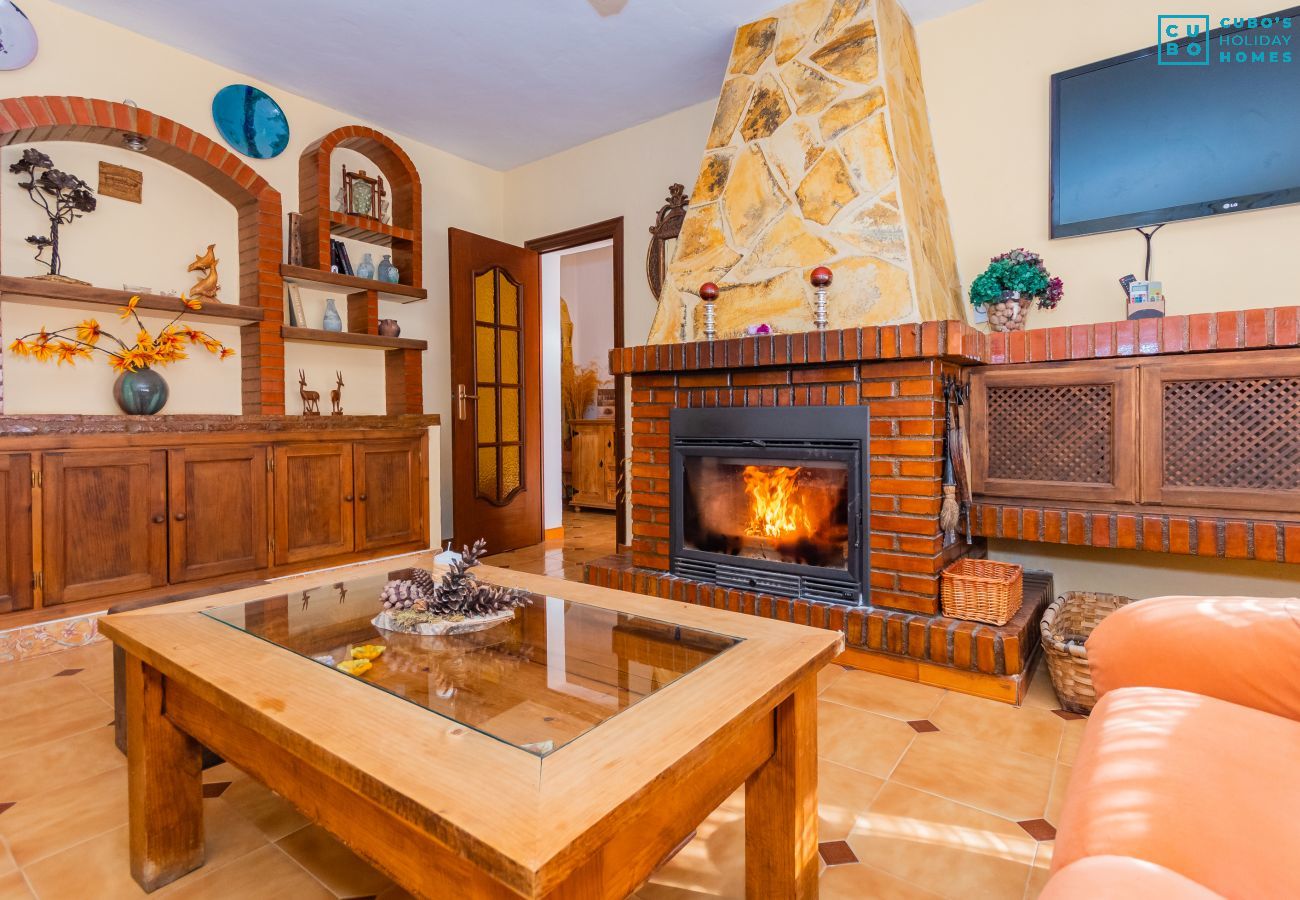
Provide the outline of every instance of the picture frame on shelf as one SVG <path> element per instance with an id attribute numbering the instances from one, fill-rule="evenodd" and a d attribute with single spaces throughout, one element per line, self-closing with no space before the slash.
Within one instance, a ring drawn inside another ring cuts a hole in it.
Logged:
<path id="1" fill-rule="evenodd" d="M 382 176 L 368 176 L 365 170 L 350 171 L 345 164 L 342 169 L 343 177 L 344 213 L 369 218 L 379 221 L 386 196 Z"/>

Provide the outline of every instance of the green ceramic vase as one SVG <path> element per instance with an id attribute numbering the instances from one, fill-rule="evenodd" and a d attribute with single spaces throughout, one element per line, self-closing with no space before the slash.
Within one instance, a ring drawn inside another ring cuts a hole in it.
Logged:
<path id="1" fill-rule="evenodd" d="M 159 373 L 147 367 L 142 369 L 120 373 L 114 385 L 114 397 L 120 408 L 129 415 L 153 415 L 159 413 L 166 405 L 169 395 L 169 389 L 167 383 Z"/>

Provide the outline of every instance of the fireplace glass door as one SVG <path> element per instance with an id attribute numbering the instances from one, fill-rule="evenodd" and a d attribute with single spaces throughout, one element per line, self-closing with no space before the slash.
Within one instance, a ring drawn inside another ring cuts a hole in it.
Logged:
<path id="1" fill-rule="evenodd" d="M 848 465 L 842 461 L 793 461 L 734 456 L 686 456 L 683 461 L 682 544 L 686 549 L 758 560 L 847 571 L 850 557 L 849 502 L 850 479 Z"/>

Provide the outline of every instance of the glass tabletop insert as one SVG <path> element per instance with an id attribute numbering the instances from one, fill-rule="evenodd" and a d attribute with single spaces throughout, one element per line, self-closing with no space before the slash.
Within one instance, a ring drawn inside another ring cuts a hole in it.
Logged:
<path id="1" fill-rule="evenodd" d="M 720 655 L 742 639 L 532 593 L 510 618 L 482 630 L 453 635 L 427 636 L 385 631 L 373 625 L 386 579 L 374 576 L 205 611 L 205 615 L 331 668 L 352 658 L 352 649 L 375 644 L 384 648 L 367 671 L 357 677 L 336 669 L 336 677 L 362 681 L 537 756 L 544 756 Z"/>

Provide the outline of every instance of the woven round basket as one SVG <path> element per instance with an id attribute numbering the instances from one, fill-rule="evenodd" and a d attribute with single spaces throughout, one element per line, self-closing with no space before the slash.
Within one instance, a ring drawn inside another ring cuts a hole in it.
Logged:
<path id="1" fill-rule="evenodd" d="M 1099 623 L 1112 612 L 1134 601 L 1128 597 L 1112 594 L 1089 592 L 1067 592 L 1050 604 L 1043 614 L 1040 628 L 1046 661 L 1053 686 L 1063 708 L 1074 713 L 1090 713 L 1097 699 L 1088 663 L 1086 640 Z"/>

